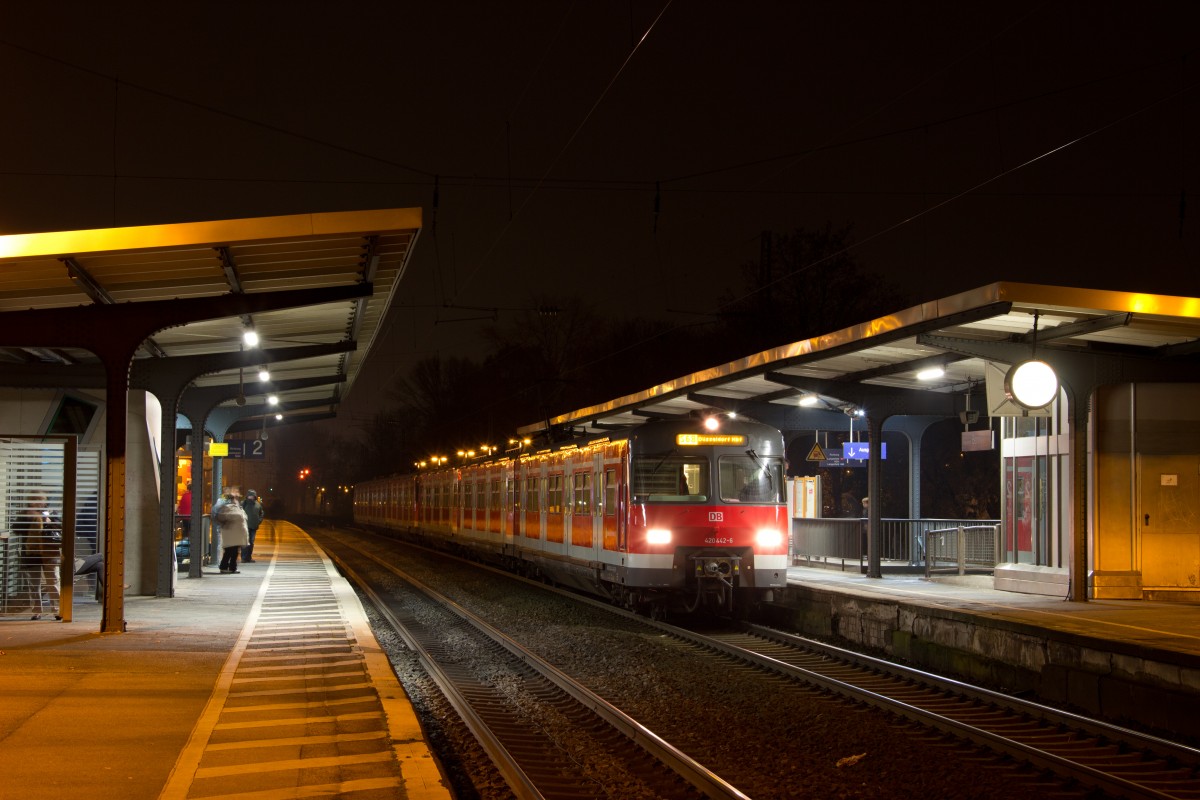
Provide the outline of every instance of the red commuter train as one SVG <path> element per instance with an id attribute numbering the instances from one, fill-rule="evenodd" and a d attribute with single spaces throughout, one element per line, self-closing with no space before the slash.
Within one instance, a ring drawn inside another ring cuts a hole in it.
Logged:
<path id="1" fill-rule="evenodd" d="M 528 576 L 547 578 L 649 614 L 704 608 L 728 612 L 745 603 L 771 599 L 772 590 L 785 587 L 790 523 L 785 500 L 784 438 L 776 428 L 731 414 L 712 413 L 679 418 L 651 420 L 607 437 L 464 466 L 370 480 L 355 487 L 354 518 L 360 525 L 403 532 L 442 547 L 465 551 Z"/>

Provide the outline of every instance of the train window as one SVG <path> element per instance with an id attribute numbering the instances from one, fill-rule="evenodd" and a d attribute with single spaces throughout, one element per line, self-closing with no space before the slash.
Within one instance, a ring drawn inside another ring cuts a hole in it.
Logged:
<path id="1" fill-rule="evenodd" d="M 635 457 L 632 462 L 632 492 L 635 502 L 705 502 L 709 493 L 709 462 L 704 456 L 669 455 L 652 455 Z"/>
<path id="2" fill-rule="evenodd" d="M 501 506 L 500 502 L 501 496 L 500 483 L 499 479 L 493 479 L 490 483 L 490 488 L 489 509 L 494 511 L 499 509 Z"/>
<path id="3" fill-rule="evenodd" d="M 562 513 L 563 509 L 563 478 L 560 474 L 548 477 L 547 502 L 547 511 L 551 513 Z"/>
<path id="4" fill-rule="evenodd" d="M 615 469 L 606 469 L 604 476 L 605 480 L 604 493 L 604 516 L 615 516 L 617 508 L 617 478 Z"/>
<path id="5" fill-rule="evenodd" d="M 592 511 L 592 473 L 575 473 L 573 477 L 574 487 L 574 515 L 590 515 Z"/>
<path id="6" fill-rule="evenodd" d="M 759 457 L 749 453 L 745 455 L 729 455 L 719 457 L 719 477 L 720 499 L 725 502 L 760 503 L 774 503 L 783 502 L 783 462 L 781 458 Z"/>

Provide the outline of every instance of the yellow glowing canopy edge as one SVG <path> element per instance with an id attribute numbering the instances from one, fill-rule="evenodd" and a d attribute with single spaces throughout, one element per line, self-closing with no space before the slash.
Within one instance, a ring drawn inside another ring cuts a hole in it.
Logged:
<path id="1" fill-rule="evenodd" d="M 188 246 L 230 244 L 241 242 L 284 239 L 315 236 L 419 229 L 421 225 L 421 208 L 394 208 L 360 211 L 330 212 L 211 221 L 7 235 L 0 237 L 0 259 L 15 260 L 38 257 Z"/>

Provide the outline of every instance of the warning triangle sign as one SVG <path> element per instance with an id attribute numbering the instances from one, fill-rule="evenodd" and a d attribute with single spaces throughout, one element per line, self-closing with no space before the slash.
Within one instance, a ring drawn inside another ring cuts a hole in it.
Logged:
<path id="1" fill-rule="evenodd" d="M 807 461 L 823 461 L 827 460 L 826 455 L 818 443 L 814 442 L 812 447 L 807 456 Z"/>

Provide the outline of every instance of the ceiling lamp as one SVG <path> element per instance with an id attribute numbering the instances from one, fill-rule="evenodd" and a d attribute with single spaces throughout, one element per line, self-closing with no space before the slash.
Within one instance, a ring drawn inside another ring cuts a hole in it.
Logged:
<path id="1" fill-rule="evenodd" d="M 917 372 L 916 376 L 918 380 L 925 381 L 931 381 L 943 377 L 945 374 L 945 369 L 941 366 L 934 366 Z"/>
<path id="2" fill-rule="evenodd" d="M 1055 371 L 1044 361 L 1036 357 L 1037 338 L 1039 314 L 1035 309 L 1034 316 L 1030 358 L 1012 366 L 1005 375 L 1004 390 L 1009 400 L 1028 410 L 1035 410 L 1045 408 L 1058 396 L 1059 382 Z"/>
<path id="3" fill-rule="evenodd" d="M 1056 373 L 1046 362 L 1039 359 L 1031 359 L 1019 363 L 1010 368 L 1005 377 L 1004 388 L 1006 397 L 1026 409 L 1033 410 L 1045 408 L 1057 397 L 1059 385 Z"/>
<path id="4" fill-rule="evenodd" d="M 243 334 L 243 340 L 245 345 L 249 347 L 256 347 L 259 343 L 259 336 L 253 327 L 246 327 Z"/>
<path id="5" fill-rule="evenodd" d="M 266 382 L 270 381 L 270 373 L 267 367 L 265 365 L 259 368 L 258 377 L 261 382 Z"/>
<path id="6" fill-rule="evenodd" d="M 801 397 L 798 402 L 798 405 L 802 407 L 810 407 L 816 405 L 819 401 L 818 395 L 813 394 L 809 394 Z"/>

